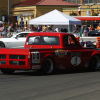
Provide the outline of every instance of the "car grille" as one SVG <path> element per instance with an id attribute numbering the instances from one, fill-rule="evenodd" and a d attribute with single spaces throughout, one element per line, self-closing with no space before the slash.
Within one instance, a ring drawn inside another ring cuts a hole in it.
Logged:
<path id="1" fill-rule="evenodd" d="M 25 57 L 26 59 L 25 55 L 9 55 L 9 58 L 8 55 L 0 55 L 0 64 L 4 65 L 8 63 L 6 62 L 10 62 L 7 64 L 12 65 L 25 65 Z"/>

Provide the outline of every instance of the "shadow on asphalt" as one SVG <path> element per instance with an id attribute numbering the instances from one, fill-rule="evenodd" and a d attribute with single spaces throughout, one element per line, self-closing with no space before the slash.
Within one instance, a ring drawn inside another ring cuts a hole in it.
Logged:
<path id="1" fill-rule="evenodd" d="M 100 71 L 100 70 L 98 71 L 90 71 L 92 72 L 85 70 L 73 70 L 69 71 L 57 71 L 52 74 L 49 75 L 55 75 L 68 74 L 74 74 L 85 73 L 98 72 Z M 12 74 L 10 75 L 20 75 L 33 76 L 48 76 L 46 74 L 40 73 L 36 71 L 32 72 L 34 71 L 16 71 Z"/>

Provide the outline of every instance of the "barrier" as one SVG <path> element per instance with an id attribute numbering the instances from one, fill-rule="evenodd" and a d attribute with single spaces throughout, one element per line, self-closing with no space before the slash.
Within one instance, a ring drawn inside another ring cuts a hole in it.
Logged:
<path id="1" fill-rule="evenodd" d="M 86 41 L 84 44 L 84 47 L 87 47 Z"/>
<path id="2" fill-rule="evenodd" d="M 100 37 L 97 37 L 97 48 L 100 48 Z"/>
<path id="3" fill-rule="evenodd" d="M 87 36 L 89 37 L 80 37 L 80 41 L 79 41 L 82 46 L 84 47 L 86 41 L 86 47 L 93 47 L 93 44 L 96 48 L 97 42 L 97 37 L 91 37 Z M 100 48 L 100 47 L 99 46 L 99 48 Z"/>
<path id="4" fill-rule="evenodd" d="M 7 37 L 7 33 L 6 32 L 6 36 L 4 36 L 3 37 L 2 32 L 0 32 L 0 38 L 5 37 Z M 12 36 L 17 34 L 19 33 L 14 32 L 10 32 L 12 33 Z"/>

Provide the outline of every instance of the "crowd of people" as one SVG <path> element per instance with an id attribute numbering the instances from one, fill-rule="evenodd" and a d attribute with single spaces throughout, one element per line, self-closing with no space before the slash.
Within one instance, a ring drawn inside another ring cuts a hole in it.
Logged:
<path id="1" fill-rule="evenodd" d="M 0 24 L 0 36 L 2 36 L 11 37 L 13 32 L 20 33 L 18 32 L 29 31 L 44 32 L 66 32 L 67 33 L 68 32 L 67 28 L 60 28 L 62 29 L 57 28 L 53 28 L 53 25 L 42 25 L 44 26 L 40 25 L 36 27 L 33 26 L 35 25 L 31 25 L 29 30 L 27 27 L 23 27 L 23 29 L 20 25 L 19 26 L 16 22 L 15 25 L 12 24 L 8 27 L 5 26 L 5 24 Z M 88 36 L 88 33 L 93 30 L 100 30 L 100 22 L 98 26 L 96 27 L 98 28 L 94 28 L 91 24 L 88 28 L 88 26 L 84 27 L 82 24 L 81 29 L 81 30 L 77 27 L 79 26 L 75 26 L 75 31 L 74 29 L 73 33 L 79 33 L 81 31 L 82 32 L 82 36 Z"/>
<path id="2" fill-rule="evenodd" d="M 57 28 L 53 28 L 53 25 L 44 25 L 42 28 L 42 25 L 37 26 L 39 27 L 33 27 L 35 26 L 31 25 L 31 31 L 35 31 L 39 32 L 43 31 L 44 32 L 67 32 L 69 31 L 65 28 L 60 28 L 62 29 Z"/>
<path id="3" fill-rule="evenodd" d="M 0 24 L 0 36 L 11 37 L 13 32 L 17 32 L 20 27 L 20 25 L 19 27 L 16 23 L 15 25 L 12 24 L 8 27 L 5 26 L 5 24 Z"/>
<path id="4" fill-rule="evenodd" d="M 100 22 L 99 24 L 95 29 L 92 25 L 88 26 L 89 25 L 85 26 L 83 25 L 82 24 L 81 29 L 77 26 L 75 26 L 75 28 L 73 32 L 73 33 L 77 33 L 82 32 L 82 36 L 85 37 L 87 37 L 89 32 L 95 30 L 100 30 Z"/>
<path id="5" fill-rule="evenodd" d="M 27 27 L 22 27 L 16 23 L 15 24 L 15 25 L 12 24 L 8 27 L 5 26 L 5 24 L 0 24 L 0 36 L 11 37 L 13 32 L 20 33 L 18 32 L 30 31 L 43 32 L 67 32 L 67 29 L 63 28 L 62 27 L 59 31 L 59 28 L 54 28 L 54 30 L 52 25 L 43 25 L 45 26 L 40 25 L 36 27 L 33 26 L 35 25 L 31 25 L 29 30 Z"/>

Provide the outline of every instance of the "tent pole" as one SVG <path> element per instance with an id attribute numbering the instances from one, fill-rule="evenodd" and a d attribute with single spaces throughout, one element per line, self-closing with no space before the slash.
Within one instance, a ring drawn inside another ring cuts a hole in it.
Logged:
<path id="1" fill-rule="evenodd" d="M 29 32 L 30 30 L 30 23 L 29 25 Z"/>
<path id="2" fill-rule="evenodd" d="M 70 33 L 70 25 L 68 25 L 68 30 Z"/>

